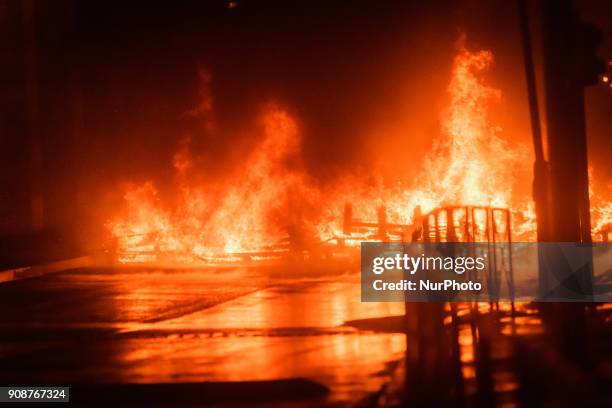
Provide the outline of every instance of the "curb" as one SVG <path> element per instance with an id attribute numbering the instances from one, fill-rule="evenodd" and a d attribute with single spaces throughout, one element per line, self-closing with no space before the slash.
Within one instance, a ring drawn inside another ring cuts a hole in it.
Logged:
<path id="1" fill-rule="evenodd" d="M 0 271 L 0 283 L 41 276 L 46 274 L 58 272 L 66 270 L 89 266 L 93 265 L 93 258 L 90 256 L 82 256 L 43 264 L 16 268 L 9 269 Z"/>

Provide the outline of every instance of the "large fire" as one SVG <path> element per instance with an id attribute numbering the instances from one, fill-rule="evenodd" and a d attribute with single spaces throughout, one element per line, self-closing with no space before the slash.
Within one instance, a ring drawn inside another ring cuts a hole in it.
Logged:
<path id="1" fill-rule="evenodd" d="M 501 207 L 512 207 L 516 209 L 515 229 L 523 235 L 534 232 L 534 213 L 528 197 L 513 197 L 513 187 L 518 180 L 512 175 L 516 167 L 527 165 L 527 161 L 519 159 L 526 154 L 526 147 L 511 146 L 501 136 L 501 129 L 491 124 L 489 110 L 501 97 L 500 91 L 490 87 L 482 80 L 482 75 L 493 61 L 493 54 L 488 51 L 470 52 L 462 47 L 455 58 L 450 82 L 448 87 L 449 105 L 442 115 L 442 134 L 434 143 L 434 149 L 423 161 L 421 174 L 405 186 L 385 191 L 377 190 L 351 197 L 351 202 L 384 205 L 389 209 L 392 219 L 405 224 L 412 223 L 413 211 L 418 205 L 424 213 L 442 205 L 477 205 Z M 359 210 L 369 218 L 375 216 L 376 206 Z M 343 187 L 349 191 L 355 191 L 354 186 L 350 184 Z M 337 218 L 331 213 L 330 222 Z"/>
<path id="2" fill-rule="evenodd" d="M 173 164 L 176 172 L 181 196 L 176 208 L 164 209 L 157 197 L 158 193 L 152 182 L 128 188 L 124 198 L 127 203 L 125 215 L 110 221 L 107 225 L 117 239 L 122 262 L 155 261 L 164 260 L 180 262 L 206 261 L 222 256 L 230 256 L 234 253 L 259 251 L 269 246 L 282 249 L 282 241 L 291 225 L 291 214 L 299 213 L 304 200 L 314 193 L 308 185 L 305 173 L 289 165 L 299 154 L 300 140 L 296 123 L 286 112 L 275 106 L 270 106 L 262 119 L 264 138 L 247 159 L 244 166 L 222 187 L 210 187 L 220 190 L 215 192 L 193 186 L 189 181 L 191 162 L 188 152 L 182 151 L 175 155 Z"/>
<path id="3" fill-rule="evenodd" d="M 296 122 L 288 112 L 278 106 L 269 106 L 261 118 L 262 140 L 236 172 L 221 184 L 194 185 L 191 181 L 192 162 L 187 145 L 174 156 L 174 166 L 180 199 L 171 207 L 163 206 L 153 182 L 128 187 L 125 194 L 126 209 L 106 224 L 117 242 L 120 262 L 173 262 L 188 263 L 230 259 L 245 253 L 263 257 L 285 249 L 308 236 L 309 243 L 322 243 L 345 238 L 342 224 L 344 203 L 353 203 L 355 214 L 364 219 L 374 219 L 380 206 L 385 206 L 389 222 L 410 225 L 417 205 L 423 213 L 442 205 L 473 205 L 511 208 L 512 214 L 512 230 L 516 239 L 531 240 L 535 237 L 534 210 L 530 197 L 513 194 L 516 183 L 529 181 L 516 179 L 515 170 L 520 166 L 530 166 L 528 147 L 509 143 L 500 128 L 492 123 L 489 110 L 501 99 L 500 91 L 486 84 L 483 75 L 494 61 L 491 51 L 471 52 L 462 47 L 455 57 L 448 89 L 448 105 L 442 114 L 442 129 L 431 153 L 422 160 L 420 173 L 414 180 L 405 180 L 395 188 L 367 185 L 349 176 L 325 188 L 318 187 L 299 165 L 300 160 L 300 131 Z M 593 223 L 600 228 L 603 221 L 598 220 Z M 609 202 L 606 216 L 610 217 Z"/>

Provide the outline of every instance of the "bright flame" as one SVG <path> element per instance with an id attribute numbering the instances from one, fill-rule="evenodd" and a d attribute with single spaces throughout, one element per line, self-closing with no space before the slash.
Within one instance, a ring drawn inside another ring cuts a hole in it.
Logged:
<path id="1" fill-rule="evenodd" d="M 389 212 L 390 220 L 405 224 L 412 223 L 413 211 L 418 205 L 424 213 L 443 205 L 471 205 L 513 208 L 513 232 L 523 239 L 533 239 L 535 228 L 535 215 L 531 201 L 527 196 L 513 202 L 512 192 L 513 184 L 517 181 L 514 172 L 518 166 L 525 166 L 528 161 L 519 159 L 527 155 L 526 147 L 514 147 L 501 137 L 501 129 L 491 124 L 490 108 L 502 98 L 500 91 L 487 85 L 481 76 L 493 63 L 493 54 L 488 51 L 470 52 L 462 47 L 454 59 L 451 80 L 448 87 L 449 104 L 442 117 L 442 135 L 435 141 L 433 152 L 424 159 L 424 167 L 412 184 L 392 189 L 357 189 L 351 181 L 342 186 L 340 195 L 357 206 L 355 212 L 362 218 L 375 219 L 376 208 L 384 204 Z M 327 216 L 332 225 L 323 225 L 322 234 L 331 233 L 341 236 L 340 216 L 332 213 Z"/>
<path id="2" fill-rule="evenodd" d="M 455 57 L 448 89 L 449 104 L 442 114 L 442 129 L 431 153 L 422 160 L 423 169 L 414 180 L 401 182 L 393 188 L 383 187 L 382 181 L 369 185 L 360 180 L 347 177 L 325 188 L 318 188 L 300 167 L 300 134 L 296 121 L 284 110 L 276 106 L 269 107 L 261 119 L 263 139 L 234 174 L 220 182 L 204 185 L 191 181 L 194 165 L 186 140 L 172 160 L 176 173 L 179 200 L 173 205 L 165 205 L 152 182 L 127 187 L 125 197 L 126 211 L 105 224 L 116 240 L 120 262 L 174 262 L 187 263 L 237 259 L 247 253 L 254 259 L 265 258 L 291 249 L 318 248 L 335 239 L 349 238 L 343 229 L 344 203 L 353 203 L 356 218 L 376 222 L 378 208 L 385 205 L 388 223 L 411 225 L 415 208 L 420 207 L 423 215 L 438 207 L 447 205 L 504 207 L 512 210 L 512 232 L 515 240 L 533 240 L 535 236 L 535 216 L 533 202 L 529 197 L 517 197 L 513 192 L 516 170 L 529 165 L 527 147 L 510 144 L 502 135 L 502 130 L 491 122 L 490 110 L 501 98 L 500 91 L 488 85 L 482 77 L 494 60 L 490 51 L 471 52 L 462 47 Z M 612 222 L 612 204 L 593 195 L 594 231 L 609 227 Z M 206 102 L 194 114 L 206 114 L 212 109 L 212 96 L 206 91 Z M 485 222 L 484 216 L 476 214 L 474 222 L 481 231 Z M 357 244 L 359 238 L 378 239 L 355 232 L 352 243 Z M 453 222 L 459 224 L 466 221 L 455 213 Z M 502 229 L 506 229 L 505 220 L 498 220 Z M 204 78 L 207 85 L 211 78 L 207 73 Z"/>
<path id="3" fill-rule="evenodd" d="M 157 197 L 158 193 L 150 181 L 140 186 L 129 186 L 124 197 L 127 205 L 126 213 L 106 224 L 118 242 L 121 262 L 160 261 L 185 262 L 204 261 L 227 254 L 261 250 L 266 246 L 271 246 L 268 251 L 282 248 L 282 241 L 292 226 L 291 214 L 299 214 L 310 192 L 304 180 L 304 173 L 291 168 L 287 165 L 299 152 L 299 137 L 296 123 L 286 112 L 276 107 L 270 107 L 262 119 L 264 139 L 246 161 L 245 166 L 216 194 L 207 194 L 205 189 L 192 187 L 187 181 L 192 163 L 187 152 L 181 151 L 174 156 L 174 166 L 178 176 L 181 198 L 178 206 L 172 210 L 164 211 Z M 292 197 L 302 197 L 299 201 Z"/>

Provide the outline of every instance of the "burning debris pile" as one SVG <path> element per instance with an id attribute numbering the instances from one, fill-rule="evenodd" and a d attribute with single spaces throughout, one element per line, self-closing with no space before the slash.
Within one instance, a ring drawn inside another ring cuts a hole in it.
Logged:
<path id="1" fill-rule="evenodd" d="M 184 152 L 175 155 L 174 164 L 180 186 L 180 200 L 177 208 L 165 209 L 160 205 L 157 191 L 152 182 L 129 188 L 125 195 L 127 206 L 125 215 L 108 222 L 107 226 L 119 242 L 120 262 L 147 262 L 165 260 L 176 262 L 188 262 L 209 261 L 222 256 L 231 258 L 234 253 L 283 250 L 283 240 L 293 221 L 291 217 L 296 206 L 304 207 L 303 201 L 314 195 L 315 191 L 308 185 L 306 173 L 291 169 L 288 163 L 298 155 L 300 142 L 296 122 L 284 111 L 272 105 L 262 119 L 264 138 L 228 184 L 217 188 L 222 191 L 214 193 L 189 184 L 191 163 L 188 153 Z"/>
<path id="2" fill-rule="evenodd" d="M 418 207 L 425 213 L 441 206 L 452 205 L 481 205 L 514 209 L 513 228 L 521 239 L 534 239 L 535 216 L 530 198 L 513 196 L 513 189 L 520 180 L 515 177 L 516 169 L 527 166 L 529 162 L 523 159 L 528 153 L 527 146 L 512 145 L 501 136 L 501 128 L 492 125 L 489 115 L 490 108 L 501 99 L 500 91 L 487 85 L 482 77 L 493 61 L 493 54 L 488 51 L 471 52 L 462 47 L 455 56 L 450 83 L 448 87 L 449 103 L 441 118 L 442 128 L 440 137 L 434 141 L 434 150 L 423 160 L 421 173 L 407 185 L 393 190 L 378 190 L 354 194 L 355 187 L 349 183 L 341 195 L 352 203 L 364 203 L 354 212 L 370 220 L 376 217 L 376 208 L 383 205 L 390 211 L 389 219 L 404 224 L 412 224 L 414 211 Z M 333 220 L 340 220 L 336 212 L 330 212 L 327 223 L 322 224 L 325 228 L 333 226 L 335 234 L 342 230 Z"/>
<path id="3" fill-rule="evenodd" d="M 516 169 L 530 165 L 528 146 L 511 143 L 490 118 L 490 108 L 501 100 L 500 91 L 486 84 L 483 75 L 494 61 L 491 51 L 472 52 L 461 47 L 454 59 L 448 91 L 449 102 L 441 117 L 442 129 L 431 153 L 422 159 L 422 169 L 417 177 L 394 188 L 365 186 L 362 182 L 349 176 L 327 187 L 319 187 L 300 166 L 300 130 L 294 118 L 285 110 L 277 106 L 269 106 L 261 119 L 263 138 L 232 177 L 221 185 L 200 186 L 191 182 L 192 163 L 188 149 L 184 149 L 175 155 L 174 164 L 180 195 L 177 205 L 169 209 L 163 206 L 152 181 L 129 187 L 125 193 L 126 208 L 105 224 L 117 242 L 119 262 L 164 262 L 191 263 L 238 259 L 247 252 L 254 258 L 270 256 L 287 250 L 292 246 L 311 248 L 332 241 L 358 244 L 358 239 L 346 240 L 352 233 L 343 226 L 345 204 L 351 203 L 351 213 L 362 219 L 376 219 L 384 205 L 384 222 L 399 225 L 412 225 L 417 207 L 425 214 L 439 207 L 451 205 L 508 208 L 512 211 L 511 227 L 516 240 L 533 240 L 535 236 L 535 219 L 531 197 L 513 194 L 515 184 L 528 182 L 516 178 Z M 356 234 L 353 238 L 373 240 L 385 238 Z"/>

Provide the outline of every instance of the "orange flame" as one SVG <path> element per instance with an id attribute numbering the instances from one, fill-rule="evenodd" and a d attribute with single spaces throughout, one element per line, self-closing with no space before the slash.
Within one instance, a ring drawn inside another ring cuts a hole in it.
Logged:
<path id="1" fill-rule="evenodd" d="M 285 111 L 275 106 L 269 107 L 262 119 L 263 139 L 232 177 L 219 186 L 201 186 L 189 181 L 194 164 L 186 143 L 174 156 L 173 164 L 177 175 L 180 199 L 178 205 L 165 209 L 152 182 L 128 188 L 124 197 L 126 204 L 125 212 L 105 224 L 116 239 L 121 262 L 155 262 L 166 261 L 187 263 L 225 259 L 232 260 L 244 253 L 263 257 L 286 250 L 296 237 L 311 236 L 316 246 L 335 238 L 346 238 L 342 226 L 344 205 L 348 202 L 354 204 L 356 216 L 363 219 L 375 221 L 378 206 L 385 205 L 389 223 L 411 224 L 414 210 L 419 206 L 424 213 L 444 205 L 467 205 L 505 207 L 512 209 L 512 231 L 515 239 L 530 240 L 535 239 L 535 220 L 534 207 L 530 197 L 519 197 L 512 191 L 517 182 L 515 169 L 529 166 L 527 146 L 509 143 L 498 126 L 492 124 L 490 109 L 502 99 L 500 91 L 488 85 L 482 77 L 493 62 L 493 54 L 488 51 L 471 52 L 462 47 L 455 57 L 448 89 L 449 102 L 441 117 L 442 129 L 431 153 L 422 159 L 422 171 L 413 181 L 405 180 L 393 188 L 382 187 L 382 182 L 367 186 L 363 181 L 347 177 L 326 188 L 317 188 L 305 172 L 295 165 L 300 159 L 300 135 L 296 121 Z M 612 222 L 612 204 L 594 197 L 595 230 Z M 202 110 L 210 111 L 208 103 Z"/>
<path id="2" fill-rule="evenodd" d="M 124 197 L 127 207 L 125 214 L 107 223 L 107 227 L 118 241 L 121 262 L 162 261 L 183 262 L 206 261 L 219 255 L 259 250 L 265 245 L 280 243 L 285 236 L 284 232 L 291 222 L 288 216 L 297 204 L 290 201 L 292 196 L 307 197 L 309 189 L 304 181 L 304 173 L 289 169 L 285 164 L 299 153 L 299 137 L 296 123 L 287 113 L 276 107 L 271 107 L 263 117 L 264 139 L 246 161 L 245 165 L 218 195 L 207 195 L 204 189 L 194 188 L 186 181 L 192 164 L 187 152 L 178 152 L 174 158 L 174 165 L 179 178 L 181 199 L 179 205 L 172 211 L 163 211 L 157 196 L 157 192 L 150 181 L 140 186 L 129 186 Z"/>
<path id="3" fill-rule="evenodd" d="M 411 224 L 414 209 L 418 206 L 425 212 L 443 205 L 469 205 L 509 207 L 514 209 L 513 230 L 523 239 L 533 239 L 535 228 L 535 215 L 531 201 L 527 196 L 513 201 L 513 184 L 517 181 L 513 173 L 517 167 L 527 165 L 527 161 L 519 159 L 527 154 L 526 146 L 511 146 L 501 135 L 501 129 L 491 124 L 489 112 L 492 105 L 501 99 L 500 91 L 487 85 L 481 76 L 493 63 L 493 54 L 488 51 L 470 52 L 462 47 L 454 59 L 451 80 L 448 87 L 449 104 L 442 117 L 442 135 L 435 141 L 433 152 L 423 159 L 423 169 L 410 186 L 393 189 L 359 190 L 350 182 L 341 187 L 344 191 L 340 194 L 353 203 L 358 203 L 357 213 L 362 217 L 373 219 L 376 207 L 383 204 L 387 207 L 392 221 L 405 224 Z M 341 234 L 340 224 L 330 219 L 342 220 L 337 215 L 329 214 L 331 225 L 327 225 L 321 230 L 322 234 Z"/>

